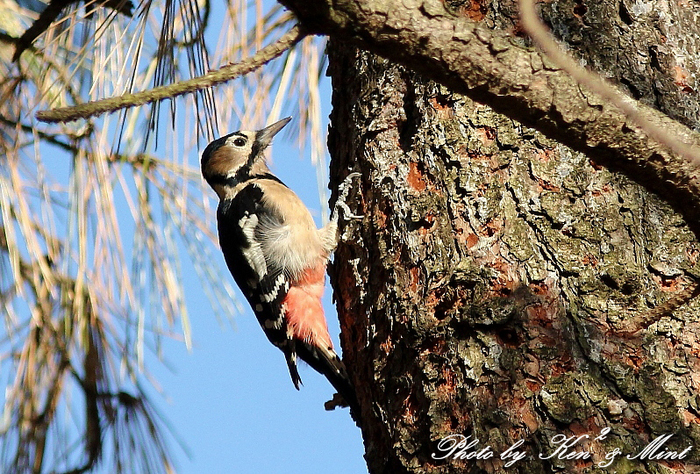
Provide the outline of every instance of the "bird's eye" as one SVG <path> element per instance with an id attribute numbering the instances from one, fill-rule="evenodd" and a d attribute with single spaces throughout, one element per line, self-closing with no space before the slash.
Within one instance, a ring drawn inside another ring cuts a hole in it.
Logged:
<path id="1" fill-rule="evenodd" d="M 246 144 L 246 140 L 243 138 L 236 138 L 233 142 L 234 145 L 240 147 L 244 146 Z"/>

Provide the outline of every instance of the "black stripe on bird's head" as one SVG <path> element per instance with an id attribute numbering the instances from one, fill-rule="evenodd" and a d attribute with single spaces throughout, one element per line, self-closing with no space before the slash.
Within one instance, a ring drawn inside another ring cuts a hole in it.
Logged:
<path id="1" fill-rule="evenodd" d="M 273 138 L 292 118 L 288 117 L 257 131 L 237 131 L 213 141 L 206 147 L 202 155 L 201 165 L 203 177 L 213 187 L 217 185 L 235 184 L 246 179 L 252 174 L 268 172 L 267 167 L 262 159 L 264 151 L 271 142 Z"/>

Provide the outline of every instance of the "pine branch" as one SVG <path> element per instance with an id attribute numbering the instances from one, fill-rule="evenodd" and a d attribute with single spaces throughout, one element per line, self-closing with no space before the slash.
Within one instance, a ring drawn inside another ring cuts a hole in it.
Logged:
<path id="1" fill-rule="evenodd" d="M 79 119 L 85 119 L 108 112 L 113 112 L 121 109 L 138 106 L 208 88 L 231 80 L 254 71 L 292 47 L 308 34 L 300 25 L 296 25 L 277 41 L 265 47 L 249 58 L 238 63 L 228 65 L 199 77 L 169 85 L 158 87 L 142 92 L 125 94 L 121 96 L 104 99 L 74 106 L 36 112 L 36 118 L 41 121 L 50 122 L 66 122 Z"/>

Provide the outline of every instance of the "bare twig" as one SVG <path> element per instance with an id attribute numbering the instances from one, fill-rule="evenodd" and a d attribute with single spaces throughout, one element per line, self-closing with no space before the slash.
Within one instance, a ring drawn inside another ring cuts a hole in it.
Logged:
<path id="1" fill-rule="evenodd" d="M 39 137 L 40 138 L 68 152 L 72 152 L 76 151 L 76 147 L 57 138 L 56 135 L 47 133 L 40 130 L 36 132 Z M 19 126 L 25 133 L 33 133 L 35 130 L 29 125 L 8 119 L 0 114 L 0 123 L 10 127 L 15 127 Z"/>
<path id="2" fill-rule="evenodd" d="M 254 55 L 247 59 L 238 63 L 228 65 L 199 77 L 190 80 L 137 93 L 130 93 L 119 96 L 69 107 L 37 112 L 36 117 L 39 121 L 50 122 L 66 122 L 82 118 L 83 119 L 109 112 L 113 112 L 124 108 L 138 106 L 208 88 L 254 71 L 266 63 L 279 56 L 306 36 L 307 34 L 301 26 L 296 25 L 276 42 L 263 48 Z"/>
<path id="3" fill-rule="evenodd" d="M 558 67 L 565 71 L 580 84 L 594 92 L 617 107 L 649 136 L 694 164 L 700 166 L 700 150 L 683 142 L 680 138 L 648 120 L 640 111 L 636 101 L 622 93 L 604 80 L 597 74 L 577 65 L 572 58 L 565 53 L 554 40 L 547 28 L 540 20 L 535 9 L 535 0 L 519 0 L 520 14 L 523 28 L 533 40 Z"/>

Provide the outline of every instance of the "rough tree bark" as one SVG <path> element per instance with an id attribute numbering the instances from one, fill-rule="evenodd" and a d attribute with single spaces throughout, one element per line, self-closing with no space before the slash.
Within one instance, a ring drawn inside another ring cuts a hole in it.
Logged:
<path id="1" fill-rule="evenodd" d="M 365 218 L 347 225 L 347 238 L 337 249 L 332 277 L 341 322 L 343 351 L 361 401 L 367 462 L 371 473 L 524 472 L 694 472 L 700 444 L 700 330 L 697 299 L 668 315 L 634 338 L 617 337 L 610 326 L 660 305 L 700 275 L 697 263 L 700 247 L 685 221 L 667 203 L 620 174 L 420 75 L 345 42 L 331 40 L 329 51 L 334 93 L 329 142 L 333 178 L 337 184 L 350 169 L 363 173 L 353 209 Z M 625 0 L 563 0 L 543 5 L 542 17 L 578 58 L 627 88 L 636 97 L 696 130 L 700 127 L 700 102 L 693 78 L 700 74 L 700 3 L 666 0 L 642 3 Z M 455 2 L 449 8 L 490 28 L 519 31 L 513 2 Z M 476 452 L 489 445 L 495 456 L 486 460 L 445 458 L 438 441 L 454 433 L 480 439 Z M 673 435 L 656 453 L 692 449 L 678 461 L 628 459 L 661 435 Z M 568 452 L 591 452 L 591 459 L 540 459 L 557 451 L 557 436 L 591 435 Z M 506 468 L 499 455 L 519 440 L 527 457 Z M 608 468 L 596 466 L 617 447 L 622 452 Z M 607 426 L 611 431 L 603 440 L 592 440 Z"/>

